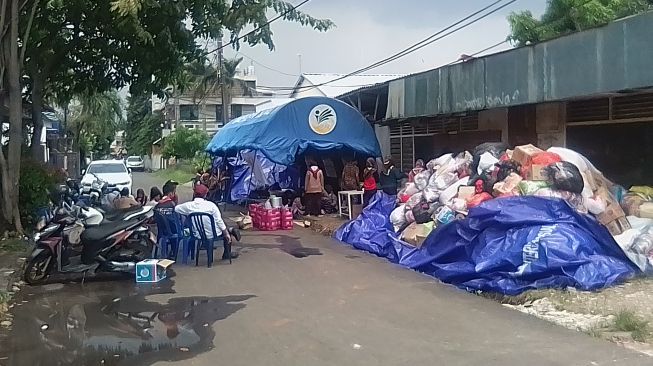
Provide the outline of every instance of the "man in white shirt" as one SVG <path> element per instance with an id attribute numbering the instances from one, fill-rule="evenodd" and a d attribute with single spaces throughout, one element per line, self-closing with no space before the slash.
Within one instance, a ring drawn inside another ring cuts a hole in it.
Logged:
<path id="1" fill-rule="evenodd" d="M 208 189 L 205 185 L 199 184 L 194 187 L 194 200 L 175 206 L 175 211 L 181 215 L 186 216 L 195 213 L 205 213 L 211 216 L 216 228 L 222 235 L 224 249 L 223 260 L 238 257 L 238 252 L 231 252 L 232 238 L 232 234 L 239 242 L 240 238 L 240 234 L 237 229 L 227 227 L 216 204 L 207 200 Z M 206 238 L 211 239 L 219 239 L 214 236 L 210 219 L 207 217 L 203 217 L 203 223 Z M 196 233 L 197 228 L 193 227 L 192 230 Z"/>

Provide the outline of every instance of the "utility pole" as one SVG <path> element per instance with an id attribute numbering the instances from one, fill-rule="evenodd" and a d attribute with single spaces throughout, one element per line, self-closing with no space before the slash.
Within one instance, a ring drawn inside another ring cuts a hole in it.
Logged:
<path id="1" fill-rule="evenodd" d="M 302 54 L 297 54 L 298 58 L 299 68 L 299 75 L 302 75 Z"/>
<path id="2" fill-rule="evenodd" d="M 222 46 L 223 48 L 222 37 L 221 35 L 218 44 L 218 81 L 220 84 L 220 89 L 222 109 L 222 114 L 223 124 L 226 124 L 228 121 L 228 115 L 229 115 L 226 103 L 226 84 L 224 78 L 223 55 Z"/>

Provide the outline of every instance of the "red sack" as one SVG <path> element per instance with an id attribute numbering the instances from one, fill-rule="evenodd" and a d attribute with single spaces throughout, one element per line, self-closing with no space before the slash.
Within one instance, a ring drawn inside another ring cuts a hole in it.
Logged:
<path id="1" fill-rule="evenodd" d="M 481 192 L 467 199 L 467 209 L 475 207 L 479 205 L 483 202 L 494 198 L 487 192 Z"/>

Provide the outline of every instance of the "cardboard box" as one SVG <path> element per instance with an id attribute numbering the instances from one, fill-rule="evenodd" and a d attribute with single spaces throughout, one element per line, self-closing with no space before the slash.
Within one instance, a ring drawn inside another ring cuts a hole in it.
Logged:
<path id="1" fill-rule="evenodd" d="M 532 181 L 547 181 L 546 177 L 544 173 L 545 165 L 544 165 L 535 164 L 531 165 L 531 169 L 528 170 L 526 175 L 526 179 Z"/>
<path id="2" fill-rule="evenodd" d="M 466 200 L 474 195 L 475 195 L 475 187 L 473 186 L 460 186 L 458 189 L 458 194 L 457 196 L 458 198 Z"/>
<path id="3" fill-rule="evenodd" d="M 598 221 L 604 225 L 605 225 L 621 218 L 625 218 L 625 213 L 620 205 L 611 201 L 606 207 L 605 211 L 597 216 Z"/>
<path id="4" fill-rule="evenodd" d="M 410 245 L 415 247 L 420 248 L 434 227 L 432 223 L 422 224 L 412 223 L 404 230 L 401 237 L 403 241 Z"/>
<path id="5" fill-rule="evenodd" d="M 141 261 L 136 264 L 136 283 L 155 283 L 167 278 L 167 269 L 175 262 L 167 259 L 147 259 L 142 261 Z"/>
<path id="6" fill-rule="evenodd" d="M 533 156 L 544 151 L 531 144 L 526 145 L 516 146 L 512 156 L 512 160 L 514 160 L 519 163 L 523 166 L 531 166 L 531 161 Z"/>
<path id="7" fill-rule="evenodd" d="M 608 230 L 612 236 L 620 235 L 621 234 L 632 227 L 628 221 L 627 221 L 626 217 L 621 217 L 605 225 Z"/>

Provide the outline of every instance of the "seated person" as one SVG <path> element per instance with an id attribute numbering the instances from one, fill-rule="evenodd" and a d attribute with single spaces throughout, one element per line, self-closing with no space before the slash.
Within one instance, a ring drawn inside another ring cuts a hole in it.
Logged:
<path id="1" fill-rule="evenodd" d="M 302 204 L 301 200 L 301 196 L 297 196 L 292 202 L 291 210 L 294 219 L 299 219 L 303 216 L 305 215 L 305 208 Z"/>
<path id="2" fill-rule="evenodd" d="M 208 193 L 208 189 L 204 184 L 199 184 L 194 186 L 194 200 L 180 204 L 175 207 L 175 211 L 181 215 L 187 216 L 194 213 L 205 213 L 211 216 L 217 230 L 222 232 L 217 235 L 222 236 L 224 251 L 222 258 L 224 260 L 232 258 L 233 259 L 237 258 L 239 254 L 231 251 L 232 241 L 232 234 L 237 241 L 240 241 L 241 236 L 239 231 L 234 228 L 228 228 L 223 220 L 219 209 L 215 203 L 206 200 Z M 205 230 L 205 235 L 207 239 L 214 240 L 219 239 L 213 235 L 211 223 L 208 218 L 204 217 L 203 225 Z"/>
<path id="3" fill-rule="evenodd" d="M 322 214 L 333 214 L 337 213 L 338 207 L 338 199 L 334 192 L 332 187 L 329 185 L 325 185 L 325 192 L 321 199 L 321 210 Z"/>
<path id="4" fill-rule="evenodd" d="M 159 187 L 151 187 L 150 194 L 150 199 L 147 204 L 149 206 L 155 206 L 161 200 L 163 196 L 162 192 L 157 188 Z"/>
<path id="5" fill-rule="evenodd" d="M 121 190 L 120 195 L 117 199 L 114 200 L 114 207 L 119 210 L 127 209 L 136 206 L 140 206 L 139 202 L 138 202 L 130 195 L 129 188 L 126 187 Z"/>

